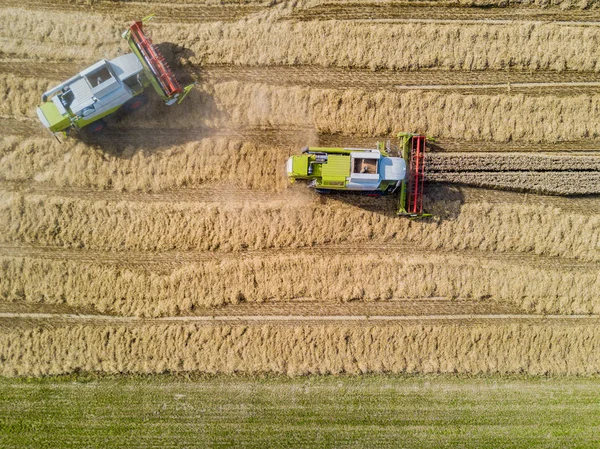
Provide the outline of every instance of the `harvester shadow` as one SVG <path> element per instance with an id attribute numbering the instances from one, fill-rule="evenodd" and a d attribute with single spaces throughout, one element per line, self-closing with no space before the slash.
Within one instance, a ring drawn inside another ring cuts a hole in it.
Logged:
<path id="1" fill-rule="evenodd" d="M 196 86 L 180 104 L 166 106 L 152 88 L 148 87 L 143 94 L 146 104 L 138 110 L 130 111 L 125 107 L 105 119 L 107 127 L 97 134 L 89 133 L 88 128 L 84 128 L 74 137 L 86 144 L 109 155 L 124 158 L 131 158 L 137 153 L 152 154 L 176 145 L 181 145 L 210 136 L 216 132 L 209 125 L 210 121 L 220 119 L 223 115 L 212 94 Z M 181 85 L 185 86 L 196 81 L 196 74 L 185 68 L 185 62 L 194 55 L 193 51 L 176 44 L 166 42 L 157 45 L 167 62 L 173 69 Z"/>
<path id="2" fill-rule="evenodd" d="M 100 132 L 94 134 L 90 133 L 84 128 L 74 137 L 88 145 L 113 156 L 128 158 L 141 151 L 149 155 L 176 145 L 182 145 L 186 143 L 208 137 L 215 132 L 208 125 L 207 121 L 220 113 L 212 95 L 193 89 L 180 105 L 167 106 L 155 95 L 148 94 L 148 103 L 140 109 L 132 112 L 118 112 L 105 119 L 107 127 Z"/>
<path id="3" fill-rule="evenodd" d="M 449 220 L 455 220 L 459 217 L 462 206 L 464 203 L 464 196 L 461 188 L 455 185 L 444 183 L 431 182 L 425 184 L 425 192 L 423 196 L 423 210 L 433 216 L 419 219 L 425 221 L 432 221 L 439 222 Z M 373 213 L 388 217 L 397 217 L 396 211 L 398 206 L 398 195 L 396 194 L 378 197 L 372 197 L 365 195 L 346 193 L 339 193 L 335 192 L 322 196 L 321 201 L 325 203 L 330 201 L 342 203 L 354 207 Z"/>
<path id="4" fill-rule="evenodd" d="M 463 192 L 460 186 L 448 183 L 433 182 L 425 183 L 425 191 L 423 203 L 424 210 L 428 213 L 432 214 L 433 218 L 439 221 L 449 221 L 456 220 L 459 216 L 463 205 L 465 201 Z"/>

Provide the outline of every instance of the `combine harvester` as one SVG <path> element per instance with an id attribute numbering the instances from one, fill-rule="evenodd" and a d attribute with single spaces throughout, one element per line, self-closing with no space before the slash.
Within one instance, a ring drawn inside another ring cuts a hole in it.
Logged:
<path id="1" fill-rule="evenodd" d="M 402 143 L 402 157 L 391 157 L 389 145 L 378 142 L 377 149 L 304 147 L 302 155 L 296 155 L 289 158 L 286 165 L 287 174 L 292 184 L 296 179 L 311 180 L 309 186 L 321 193 L 338 192 L 353 192 L 374 195 L 394 194 L 399 188 L 399 199 L 397 214 L 411 218 L 418 218 L 432 216 L 423 212 L 423 190 L 426 144 L 426 136 L 410 133 L 399 133 L 398 138 Z"/>
<path id="2" fill-rule="evenodd" d="M 143 25 L 154 16 L 150 16 L 132 24 L 122 35 L 127 41 L 132 52 L 108 61 L 103 59 L 68 80 L 44 93 L 42 97 L 42 105 L 37 108 L 37 114 L 43 125 L 55 134 L 60 133 L 66 135 L 73 129 L 78 130 L 87 126 L 90 132 L 99 132 L 107 125 L 102 119 L 123 107 L 129 111 L 137 109 L 145 104 L 147 98 L 141 95 L 150 84 L 167 105 L 181 102 L 195 84 L 182 87 L 160 52 L 143 31 Z"/>

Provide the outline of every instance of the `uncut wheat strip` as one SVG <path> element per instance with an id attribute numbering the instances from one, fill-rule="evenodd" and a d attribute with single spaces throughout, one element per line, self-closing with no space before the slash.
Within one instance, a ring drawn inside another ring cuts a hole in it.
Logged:
<path id="1" fill-rule="evenodd" d="M 598 71 L 597 29 L 593 27 L 581 27 L 571 24 L 559 25 L 551 23 L 530 22 L 494 25 L 482 22 L 465 24 L 461 23 L 444 24 L 386 23 L 323 21 L 302 22 L 267 20 L 262 17 L 232 24 L 209 24 L 201 27 L 185 25 L 176 27 L 165 25 L 156 33 L 167 40 L 188 46 L 194 54 L 188 60 L 193 63 L 221 63 L 259 65 L 277 64 L 358 67 L 377 69 L 386 68 L 398 70 L 437 67 L 454 70 L 482 70 L 511 68 L 533 70 L 547 69 L 556 70 Z M 388 45 L 393 38 L 394 45 Z"/>
<path id="2" fill-rule="evenodd" d="M 190 24 L 156 24 L 151 27 L 155 42 L 172 42 L 191 50 L 184 59 L 193 63 L 223 63 L 256 65 L 275 64 L 312 64 L 328 66 L 410 69 L 428 67 L 473 70 L 514 68 L 532 70 L 548 69 L 557 70 L 597 71 L 599 57 L 595 28 L 532 22 L 517 24 L 385 24 L 331 21 L 317 22 L 280 21 L 294 10 L 287 5 L 282 5 L 234 23 Z M 39 12 L 8 8 L 0 11 L 0 20 L 15 25 L 2 31 L 0 41 L 8 54 L 49 59 L 58 58 L 92 62 L 93 55 L 114 54 L 125 47 L 120 35 L 127 24 L 109 20 L 101 15 L 43 11 Z M 28 36 L 28 41 L 23 43 L 22 36 Z M 390 35 L 395 45 L 389 46 Z"/>
<path id="3" fill-rule="evenodd" d="M 600 86 L 600 76 L 597 72 L 515 71 L 498 70 L 472 71 L 421 69 L 416 71 L 372 70 L 367 69 L 328 67 L 309 65 L 284 65 L 246 66 L 225 64 L 207 65 L 195 65 L 187 64 L 184 70 L 206 82 L 240 81 L 281 85 L 302 85 L 323 88 L 335 88 L 342 85 L 346 88 L 367 88 L 371 89 L 390 88 L 401 90 L 488 91 L 503 92 L 510 93 L 514 91 L 538 93 L 549 91 L 562 95 L 579 91 L 591 91 Z M 43 61 L 31 58 L 2 55 L 0 59 L 0 73 L 33 78 L 43 78 L 57 82 L 64 81 L 87 66 L 83 62 Z"/>
<path id="4" fill-rule="evenodd" d="M 196 263 L 179 263 L 175 260 L 129 266 L 54 259 L 49 260 L 4 256 L 0 258 L 0 298 L 4 301 L 25 301 L 29 303 L 62 304 L 77 307 L 92 307 L 101 312 L 125 315 L 158 316 L 189 314 L 199 307 L 213 307 L 242 302 L 287 301 L 299 298 L 311 298 L 318 301 L 382 301 L 401 298 L 425 298 L 440 297 L 511 303 L 523 310 L 539 313 L 600 313 L 596 292 L 600 289 L 597 267 L 582 269 L 565 262 L 556 266 L 532 266 L 506 260 L 430 254 L 364 255 L 341 256 L 333 251 L 319 255 L 270 255 L 208 260 Z"/>
<path id="5" fill-rule="evenodd" d="M 49 60 L 78 60 L 84 62 L 91 63 L 109 54 L 116 56 L 117 52 L 127 48 L 125 41 L 119 36 L 127 28 L 127 21 L 120 23 L 98 14 L 94 14 L 90 11 L 83 12 L 65 11 L 54 12 L 17 8 L 0 8 L 0 22 L 11 25 L 0 28 L 0 42 L 4 53 L 19 56 L 38 58 Z"/>
<path id="6" fill-rule="evenodd" d="M 144 113 L 143 122 L 157 127 L 196 126 L 200 123 L 215 128 L 255 127 L 272 128 L 296 126 L 305 129 L 313 128 L 320 134 L 347 134 L 361 136 L 383 136 L 405 129 L 418 130 L 443 139 L 488 141 L 555 142 L 593 139 L 600 136 L 599 95 L 579 95 L 560 97 L 555 95 L 531 96 L 522 94 L 482 95 L 415 91 L 403 92 L 386 89 L 375 91 L 351 88 L 345 89 L 318 89 L 305 86 L 281 86 L 259 83 L 228 81 L 206 86 L 214 102 L 190 112 L 181 108 L 169 110 L 170 125 L 152 110 Z M 308 135 L 305 143 L 311 143 Z"/>
<path id="7" fill-rule="evenodd" d="M 593 324 L 465 323 L 459 324 L 414 324 L 346 325 L 342 324 L 285 326 L 277 325 L 207 325 L 179 324 L 63 326 L 53 328 L 33 327 L 29 329 L 0 329 L 0 356 L 4 361 L 0 367 L 0 373 L 5 376 L 44 375 L 64 374 L 78 371 L 112 373 L 202 372 L 209 373 L 284 373 L 289 375 L 382 372 L 435 373 L 452 372 L 476 374 L 507 373 L 548 374 L 597 374 L 600 370 L 600 327 Z"/>
<path id="8" fill-rule="evenodd" d="M 315 128 L 321 134 L 352 134 L 374 136 L 383 136 L 406 129 L 416 130 L 441 138 L 466 140 L 556 142 L 600 137 L 600 95 L 576 95 L 571 97 L 512 95 L 467 95 L 432 92 L 396 92 L 392 90 L 368 91 L 361 89 L 312 89 L 308 87 L 290 87 L 236 82 L 236 81 L 214 84 L 214 97 L 218 105 L 228 116 L 222 120 L 247 126 L 279 126 L 292 124 Z M 180 116 L 177 121 L 184 123 L 190 119 Z"/>
<path id="9" fill-rule="evenodd" d="M 236 2 L 161 2 L 155 12 L 159 13 L 154 17 L 154 22 L 183 23 L 195 23 L 239 20 L 245 16 L 260 11 L 264 5 L 259 2 L 242 2 Z M 157 8 L 157 6 L 148 5 L 149 2 L 123 2 L 116 4 L 111 1 L 95 1 L 93 5 L 74 5 L 68 2 L 49 2 L 41 0 L 3 0 L 3 7 L 26 8 L 30 11 L 44 12 L 48 14 L 69 13 L 80 11 L 86 6 L 92 6 L 87 10 L 94 15 L 100 15 L 105 19 L 110 18 L 116 21 L 127 20 L 138 20 L 148 15 L 149 8 Z"/>
<path id="10" fill-rule="evenodd" d="M 269 206 L 258 204 L 214 204 L 140 203 L 78 200 L 12 193 L 0 206 L 0 241 L 108 250 L 232 250 L 310 246 L 315 244 L 367 241 L 381 242 L 392 241 L 418 242 L 424 249 L 476 249 L 493 252 L 521 252 L 589 261 L 600 261 L 600 218 L 596 215 L 580 215 L 538 205 L 489 204 L 485 202 L 461 205 L 459 216 L 452 220 L 415 222 L 399 219 L 391 212 L 387 214 L 368 211 L 332 198 L 309 203 Z"/>

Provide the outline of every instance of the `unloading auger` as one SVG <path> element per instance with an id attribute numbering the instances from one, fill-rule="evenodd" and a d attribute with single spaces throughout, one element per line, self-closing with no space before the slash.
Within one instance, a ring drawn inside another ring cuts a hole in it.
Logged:
<path id="1" fill-rule="evenodd" d="M 382 142 L 378 142 L 375 149 L 361 148 L 304 147 L 301 155 L 295 155 L 289 158 L 286 164 L 286 171 L 291 183 L 298 179 L 310 181 L 309 186 L 321 193 L 340 192 L 353 192 L 374 195 L 383 195 L 395 193 L 399 190 L 398 215 L 413 218 L 427 217 L 432 215 L 423 212 L 423 195 L 427 136 L 420 134 L 402 132 L 397 135 L 401 145 L 400 157 L 391 156 L 392 148 Z"/>

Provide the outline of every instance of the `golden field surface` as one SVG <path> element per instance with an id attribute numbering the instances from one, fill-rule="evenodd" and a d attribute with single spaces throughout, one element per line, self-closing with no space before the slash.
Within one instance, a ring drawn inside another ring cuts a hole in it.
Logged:
<path id="1" fill-rule="evenodd" d="M 599 374 L 600 366 L 600 10 L 593 1 L 312 1 L 202 1 L 152 2 L 0 0 L 0 333 L 0 376 L 27 376 L 84 372 L 149 374 L 162 372 L 319 374 L 334 373 Z M 128 49 L 120 34 L 131 21 L 156 12 L 157 16 L 146 28 L 183 81 L 199 83 L 181 105 L 166 108 L 152 91 L 145 109 L 113 119 L 103 134 L 54 140 L 34 115 L 42 93 L 102 58 L 110 59 Z M 396 197 L 323 196 L 285 179 L 285 160 L 306 145 L 371 147 L 399 131 L 415 131 L 436 137 L 428 155 L 425 207 L 434 217 L 416 222 L 395 216 Z"/>

